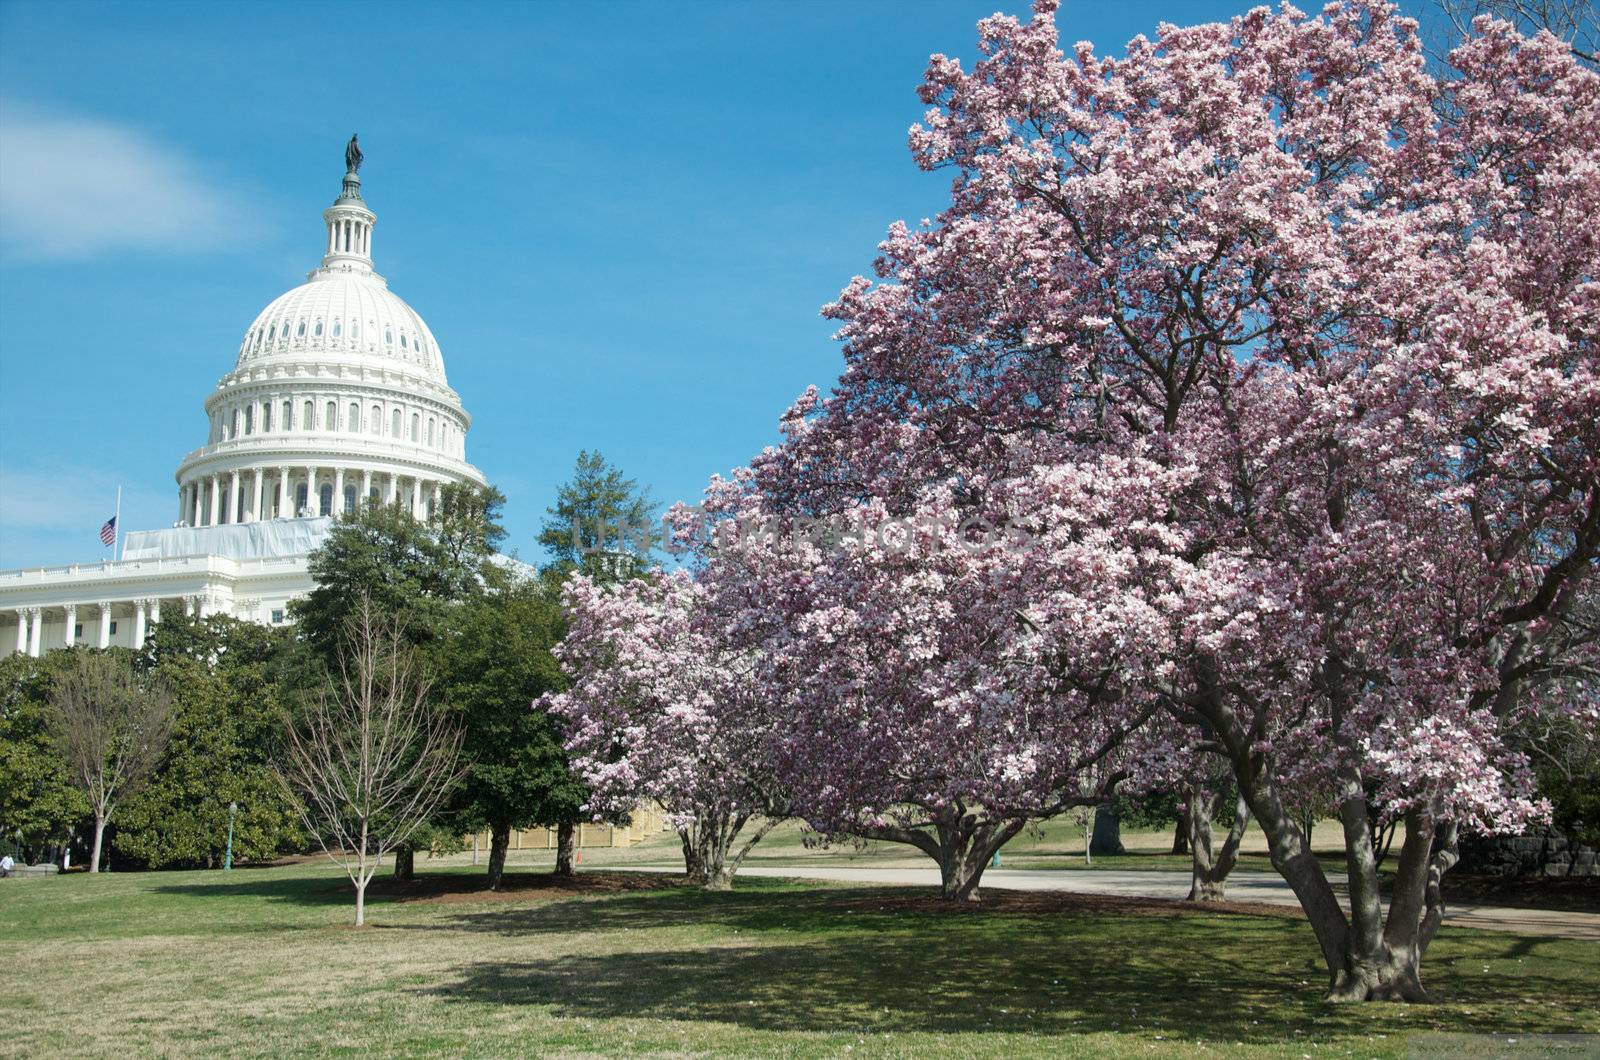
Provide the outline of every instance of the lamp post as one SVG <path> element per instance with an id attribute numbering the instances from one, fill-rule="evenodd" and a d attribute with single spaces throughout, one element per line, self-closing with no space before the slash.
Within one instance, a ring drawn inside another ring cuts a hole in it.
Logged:
<path id="1" fill-rule="evenodd" d="M 237 807 L 237 802 L 229 802 L 229 817 L 227 842 L 224 865 L 223 867 L 225 871 L 231 870 L 232 864 L 232 853 L 234 830 L 234 824 Z"/>

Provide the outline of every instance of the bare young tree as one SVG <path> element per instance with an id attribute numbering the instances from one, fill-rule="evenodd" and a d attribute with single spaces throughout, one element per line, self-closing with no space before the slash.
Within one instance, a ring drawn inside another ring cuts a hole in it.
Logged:
<path id="1" fill-rule="evenodd" d="M 88 872 L 97 873 L 101 866 L 104 831 L 119 801 L 142 787 L 159 764 L 170 735 L 174 711 L 169 690 L 133 672 L 132 657 L 124 653 L 75 651 L 55 690 L 53 700 L 56 734 L 63 756 L 84 789 L 95 820 L 92 851 Z"/>
<path id="2" fill-rule="evenodd" d="M 429 683 L 421 676 L 399 619 L 381 614 L 364 598 L 347 621 L 337 654 L 337 670 L 309 704 L 298 724 L 290 726 L 279 772 L 301 799 L 303 819 L 330 859 L 344 867 L 356 890 L 355 924 L 364 925 L 365 890 L 385 855 L 400 846 L 432 815 L 465 772 L 459 754 L 463 732 L 440 715 L 429 702 Z"/>

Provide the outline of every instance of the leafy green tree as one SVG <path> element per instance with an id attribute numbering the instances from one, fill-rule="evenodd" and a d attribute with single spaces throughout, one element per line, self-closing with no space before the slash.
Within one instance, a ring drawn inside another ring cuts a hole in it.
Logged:
<path id="1" fill-rule="evenodd" d="M 552 556 L 551 568 L 562 574 L 577 571 L 598 580 L 621 580 L 641 574 L 650 566 L 662 539 L 656 523 L 657 505 L 648 490 L 607 462 L 600 452 L 581 451 L 577 457 L 572 479 L 558 489 L 556 503 L 548 509 L 538 541 Z"/>
<path id="2" fill-rule="evenodd" d="M 259 861 L 305 847 L 297 806 L 273 773 L 270 763 L 286 716 L 278 663 L 287 632 L 219 615 L 207 618 L 175 616 L 157 626 L 139 661 L 141 667 L 155 674 L 174 696 L 176 715 L 166 753 L 150 783 L 122 807 L 115 844 L 118 850 L 153 866 L 215 866 L 222 861 L 226 847 L 229 803 L 237 803 L 233 848 L 236 860 Z"/>
<path id="3" fill-rule="evenodd" d="M 44 859 L 49 848 L 67 842 L 74 825 L 88 815 L 89 808 L 83 791 L 73 783 L 51 729 L 50 706 L 65 653 L 56 652 L 37 658 L 20 653 L 0 658 L 0 845 L 13 846 L 20 860 L 31 863 Z"/>
<path id="4" fill-rule="evenodd" d="M 497 520 L 505 498 L 495 488 L 453 484 L 442 487 L 440 502 L 427 521 L 417 520 L 399 506 L 368 505 L 336 523 L 327 540 L 310 556 L 309 571 L 318 587 L 292 607 L 300 634 L 324 661 L 332 660 L 335 647 L 358 601 L 367 598 L 380 613 L 404 617 L 408 635 L 420 644 L 435 634 L 451 603 L 479 592 L 498 572 L 490 560 L 504 533 Z"/>
<path id="5" fill-rule="evenodd" d="M 557 872 L 572 872 L 572 837 L 588 792 L 581 780 L 569 769 L 559 721 L 532 705 L 542 695 L 564 687 L 564 676 L 551 651 L 565 632 L 555 578 L 516 580 L 495 591 L 470 599 L 454 612 L 446 634 L 434 642 L 434 668 L 439 677 L 436 689 L 458 712 L 465 731 L 463 754 L 471 768 L 451 814 L 460 832 L 487 830 L 492 835 L 488 871 L 491 886 L 498 886 L 503 873 L 511 830 L 536 826 L 553 827 L 559 832 Z"/>

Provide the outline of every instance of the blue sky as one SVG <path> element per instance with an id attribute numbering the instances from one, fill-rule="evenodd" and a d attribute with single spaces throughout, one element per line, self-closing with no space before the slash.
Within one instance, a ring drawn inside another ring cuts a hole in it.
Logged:
<path id="1" fill-rule="evenodd" d="M 125 528 L 159 528 L 175 519 L 177 461 L 206 440 L 203 400 L 231 364 L 254 314 L 318 263 L 323 238 L 319 212 L 338 194 L 344 140 L 358 130 L 367 156 L 362 191 L 380 219 L 373 243 L 379 271 L 430 323 L 473 423 L 468 455 L 508 496 L 509 544 L 531 560 L 541 516 L 580 448 L 598 449 L 666 500 L 695 499 L 708 476 L 739 464 L 774 439 L 777 416 L 807 384 L 829 385 L 841 360 L 818 308 L 869 265 L 890 222 L 933 215 L 947 194 L 948 175 L 919 173 L 905 148 L 906 130 L 923 113 L 914 91 L 931 52 L 973 56 L 976 24 L 997 2 L 716 4 L 40 3 L 9 0 L 0 5 L 0 567 L 99 559 L 97 532 L 122 484 Z M 1161 22 L 1223 18 L 1246 4 L 1124 2 L 1068 5 L 1062 35 L 1112 51 Z"/>

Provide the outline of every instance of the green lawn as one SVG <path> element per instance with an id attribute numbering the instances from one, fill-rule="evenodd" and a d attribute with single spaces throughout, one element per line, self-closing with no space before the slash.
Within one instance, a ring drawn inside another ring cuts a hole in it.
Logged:
<path id="1" fill-rule="evenodd" d="M 0 881 L 0 1004 L 8 1053 L 263 1053 L 469 1054 L 1062 1055 L 1402 1056 L 1407 1034 L 1423 1031 L 1600 1032 L 1600 963 L 1592 944 L 1446 929 L 1429 959 L 1428 980 L 1441 1005 L 1325 1005 L 1311 934 L 1299 919 L 1187 912 L 1159 903 L 1127 903 L 991 894 L 977 911 L 945 912 L 906 892 L 745 879 L 733 894 L 705 894 L 653 878 L 583 873 L 596 890 L 557 891 L 526 875 L 535 890 L 484 896 L 464 868 L 430 874 L 409 898 L 378 897 L 369 908 L 374 927 L 352 929 L 349 893 L 329 865 Z"/>

